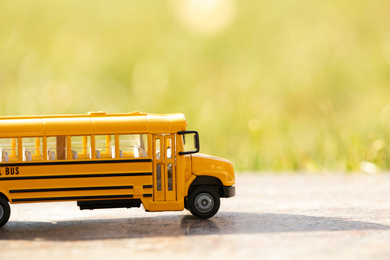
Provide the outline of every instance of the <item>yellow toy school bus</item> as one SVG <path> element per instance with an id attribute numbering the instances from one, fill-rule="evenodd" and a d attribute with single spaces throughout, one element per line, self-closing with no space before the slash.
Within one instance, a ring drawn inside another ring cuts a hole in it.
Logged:
<path id="1" fill-rule="evenodd" d="M 110 114 L 103 112 L 91 112 L 86 115 L 60 115 L 36 116 L 0 117 L 0 226 L 4 225 L 10 217 L 10 203 L 54 202 L 59 201 L 76 201 L 81 210 L 88 209 L 130 207 L 138 207 L 142 204 L 146 211 L 179 211 L 187 208 L 197 218 L 209 218 L 216 214 L 220 205 L 220 197 L 231 197 L 235 195 L 235 179 L 233 167 L 229 161 L 199 153 L 199 137 L 197 131 L 186 131 L 187 122 L 183 114 L 154 115 L 137 112 L 130 113 Z"/>

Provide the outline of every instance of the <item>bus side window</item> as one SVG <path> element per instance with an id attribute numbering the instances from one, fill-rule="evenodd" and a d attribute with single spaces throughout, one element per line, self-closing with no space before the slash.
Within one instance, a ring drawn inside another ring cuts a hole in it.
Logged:
<path id="1" fill-rule="evenodd" d="M 47 137 L 47 148 L 48 160 L 63 160 L 67 159 L 66 154 L 66 136 L 56 136 L 52 137 Z"/>
<path id="2" fill-rule="evenodd" d="M 130 134 L 128 135 L 119 135 L 119 146 L 120 152 L 121 150 L 123 154 L 123 158 L 134 158 L 147 157 L 148 155 L 148 142 L 147 135 L 145 134 Z"/>
<path id="3" fill-rule="evenodd" d="M 90 159 L 90 155 L 91 145 L 90 136 L 72 136 L 71 139 L 72 160 L 82 159 L 84 160 L 86 159 Z"/>
<path id="4" fill-rule="evenodd" d="M 24 138 L 22 139 L 23 149 L 23 161 L 41 161 L 43 160 L 42 147 L 42 138 L 38 137 L 34 137 L 30 138 Z"/>
<path id="5" fill-rule="evenodd" d="M 148 157 L 148 135 L 146 134 L 141 134 L 140 137 L 140 157 Z"/>
<path id="6" fill-rule="evenodd" d="M 18 142 L 17 138 L 0 138 L 0 162 L 7 162 L 18 161 Z"/>
<path id="7" fill-rule="evenodd" d="M 96 135 L 95 138 L 96 159 L 104 159 L 115 158 L 115 136 L 113 135 Z"/>

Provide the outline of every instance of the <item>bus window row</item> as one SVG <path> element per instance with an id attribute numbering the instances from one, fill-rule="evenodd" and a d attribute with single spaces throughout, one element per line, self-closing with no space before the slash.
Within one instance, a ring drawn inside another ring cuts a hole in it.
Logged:
<path id="1" fill-rule="evenodd" d="M 57 136 L 43 137 L 15 138 L 0 138 L 0 162 L 36 161 L 53 160 L 77 160 L 100 159 L 123 158 L 137 158 L 148 157 L 148 134 L 130 134 L 128 135 L 105 135 L 83 136 Z"/>

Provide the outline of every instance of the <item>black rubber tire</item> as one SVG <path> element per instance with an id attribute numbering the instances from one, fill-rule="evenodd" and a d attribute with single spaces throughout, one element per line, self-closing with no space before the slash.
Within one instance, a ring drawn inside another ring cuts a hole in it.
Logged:
<path id="1" fill-rule="evenodd" d="M 220 198 L 217 192 L 213 187 L 205 186 L 200 186 L 193 189 L 188 196 L 187 205 L 188 208 L 193 215 L 198 218 L 205 219 L 209 218 L 213 216 L 218 212 L 220 205 Z"/>
<path id="2" fill-rule="evenodd" d="M 8 201 L 4 198 L 0 196 L 0 227 L 4 225 L 8 222 L 10 215 L 10 207 Z"/>

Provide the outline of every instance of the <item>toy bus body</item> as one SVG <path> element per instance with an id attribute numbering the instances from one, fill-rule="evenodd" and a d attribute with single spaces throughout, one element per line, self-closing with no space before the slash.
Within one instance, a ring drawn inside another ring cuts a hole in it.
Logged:
<path id="1" fill-rule="evenodd" d="M 146 211 L 178 211 L 188 208 L 194 216 L 207 219 L 217 213 L 220 205 L 219 197 L 231 197 L 235 195 L 235 180 L 233 166 L 229 161 L 199 153 L 199 137 L 197 131 L 186 131 L 187 122 L 183 114 L 158 115 L 135 112 L 131 113 L 109 114 L 102 112 L 91 112 L 86 115 L 65 115 L 13 117 L 0 117 L 0 227 L 8 221 L 10 214 L 9 203 L 53 202 L 58 201 L 76 201 L 80 209 L 116 208 L 123 207 L 129 208 L 143 205 Z"/>

